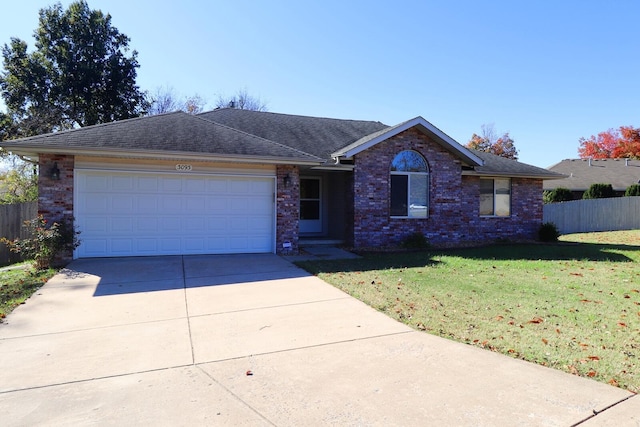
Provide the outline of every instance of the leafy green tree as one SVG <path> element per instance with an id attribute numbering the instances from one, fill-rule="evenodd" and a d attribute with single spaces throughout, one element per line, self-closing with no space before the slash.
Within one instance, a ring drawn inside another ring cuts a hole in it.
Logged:
<path id="1" fill-rule="evenodd" d="M 14 38 L 2 48 L 3 70 L 0 74 L 0 91 L 8 110 L 8 115 L 13 123 L 12 136 L 25 136 L 119 120 L 141 115 L 148 106 L 145 94 L 136 84 L 138 63 L 136 50 L 129 52 L 129 38 L 111 25 L 111 16 L 98 10 L 91 10 L 85 0 L 72 2 L 65 11 L 60 3 L 40 10 L 38 27 L 34 32 L 35 50 L 28 53 L 26 41 Z"/>
<path id="2" fill-rule="evenodd" d="M 615 193 L 613 189 L 611 184 L 595 183 L 590 186 L 588 190 L 583 193 L 583 199 L 589 199 L 608 198 L 615 197 Z"/>
<path id="3" fill-rule="evenodd" d="M 8 170 L 0 173 L 0 204 L 8 204 L 28 202 L 37 200 L 38 192 L 38 187 L 37 183 L 38 179 L 35 165 L 21 160 L 14 156 L 7 156 L 6 163 L 11 166 Z"/>
<path id="4" fill-rule="evenodd" d="M 548 190 L 543 193 L 543 201 L 545 204 L 569 201 L 573 200 L 573 194 L 570 189 L 559 187 L 552 190 Z"/>
<path id="5" fill-rule="evenodd" d="M 634 196 L 640 196 L 640 184 L 632 184 L 627 188 L 625 192 L 625 196 L 629 196 L 627 197 Z"/>

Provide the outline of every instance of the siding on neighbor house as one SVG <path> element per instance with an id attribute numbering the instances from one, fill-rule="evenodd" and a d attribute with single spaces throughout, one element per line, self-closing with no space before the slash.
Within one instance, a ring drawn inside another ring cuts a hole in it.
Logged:
<path id="1" fill-rule="evenodd" d="M 462 176 L 461 162 L 450 153 L 418 131 L 410 129 L 388 140 L 360 153 L 354 157 L 354 215 L 353 246 L 359 248 L 381 247 L 398 245 L 406 237 L 417 232 L 424 234 L 433 246 L 457 246 L 492 242 L 499 239 L 520 240 L 534 239 L 542 220 L 542 205 L 541 200 L 542 180 L 524 179 L 512 179 L 511 216 L 503 218 L 487 218 L 479 216 L 479 176 Z M 423 219 L 391 218 L 389 202 L 390 187 L 389 182 L 389 167 L 394 157 L 402 150 L 414 150 L 422 154 L 428 163 L 430 176 L 429 217 Z"/>

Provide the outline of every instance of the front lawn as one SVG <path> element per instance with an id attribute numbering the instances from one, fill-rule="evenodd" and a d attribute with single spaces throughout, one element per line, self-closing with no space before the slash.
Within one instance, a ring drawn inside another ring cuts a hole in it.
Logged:
<path id="1" fill-rule="evenodd" d="M 16 307 L 24 302 L 57 272 L 52 269 L 37 271 L 32 270 L 30 262 L 17 265 L 14 265 L 12 269 L 4 269 L 0 270 L 0 322 Z"/>
<path id="2" fill-rule="evenodd" d="M 302 267 L 382 312 L 416 329 L 614 385 L 638 393 L 640 389 L 640 231 L 564 235 L 558 244 L 499 245 L 472 249 L 444 250 L 390 254 L 368 254 L 356 260 L 300 262 Z"/>

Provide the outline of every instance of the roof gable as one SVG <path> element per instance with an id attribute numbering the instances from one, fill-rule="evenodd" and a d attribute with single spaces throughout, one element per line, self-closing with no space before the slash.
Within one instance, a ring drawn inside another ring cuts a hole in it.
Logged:
<path id="1" fill-rule="evenodd" d="M 374 133 L 368 135 L 343 148 L 332 153 L 332 157 L 337 158 L 341 157 L 350 158 L 359 153 L 370 148 L 375 145 L 401 133 L 409 129 L 414 128 L 431 137 L 444 148 L 462 160 L 467 164 L 473 166 L 481 166 L 484 161 L 472 151 L 461 145 L 422 117 L 418 117 L 388 128 L 380 130 Z"/>

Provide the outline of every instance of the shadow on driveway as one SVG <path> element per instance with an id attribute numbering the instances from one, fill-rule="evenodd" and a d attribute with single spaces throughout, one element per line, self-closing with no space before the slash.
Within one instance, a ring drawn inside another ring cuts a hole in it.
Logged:
<path id="1" fill-rule="evenodd" d="M 96 283 L 94 297 L 102 296 L 161 291 L 208 286 L 218 286 L 260 281 L 275 280 L 309 276 L 309 274 L 278 256 L 273 254 L 236 254 L 232 255 L 201 255 L 105 258 L 82 259 L 73 261 L 61 273 L 60 286 L 92 283 Z"/>

